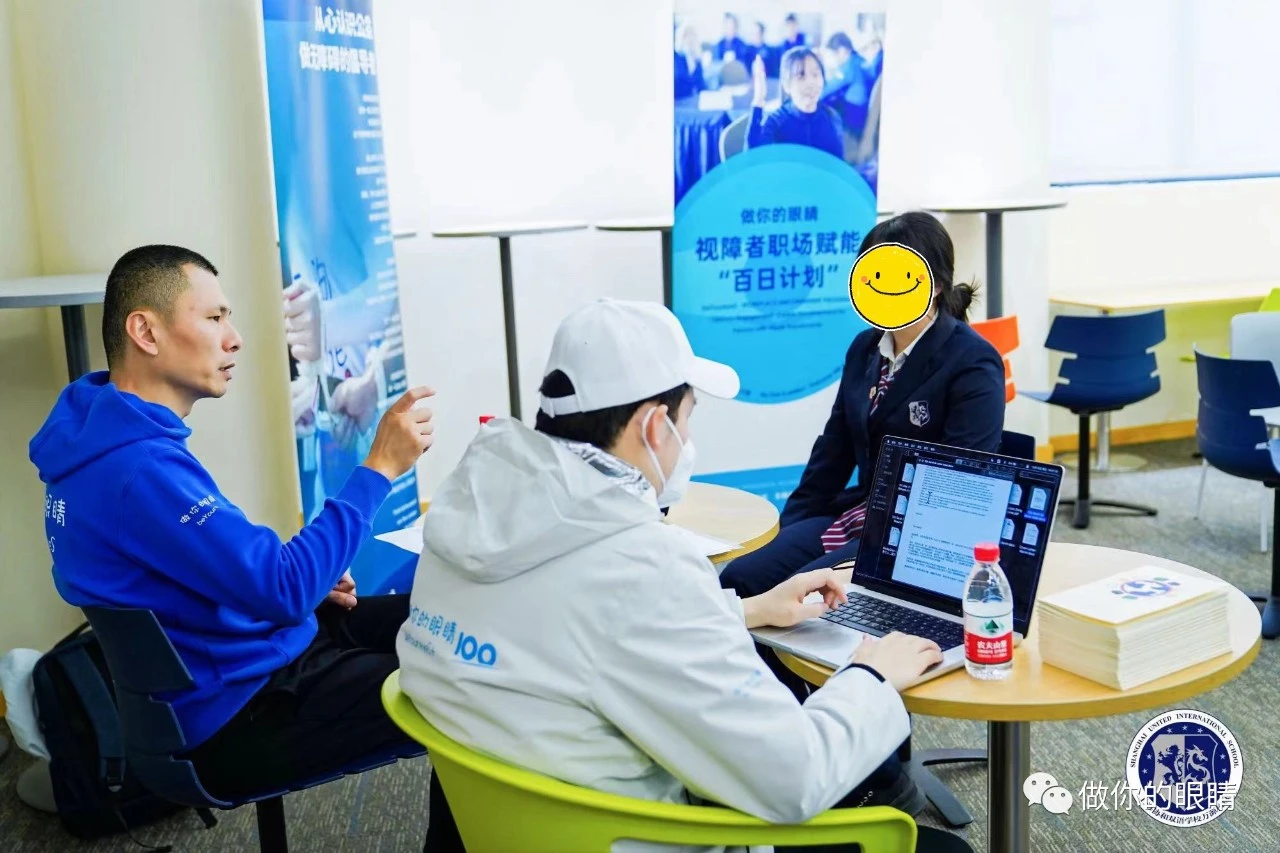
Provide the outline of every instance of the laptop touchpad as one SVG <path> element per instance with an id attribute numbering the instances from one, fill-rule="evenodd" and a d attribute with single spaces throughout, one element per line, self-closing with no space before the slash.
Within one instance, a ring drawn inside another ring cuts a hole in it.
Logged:
<path id="1" fill-rule="evenodd" d="M 787 632 L 779 638 L 784 645 L 800 651 L 801 656 L 818 661 L 834 668 L 844 665 L 865 635 L 861 632 L 819 619 L 811 619 Z"/>

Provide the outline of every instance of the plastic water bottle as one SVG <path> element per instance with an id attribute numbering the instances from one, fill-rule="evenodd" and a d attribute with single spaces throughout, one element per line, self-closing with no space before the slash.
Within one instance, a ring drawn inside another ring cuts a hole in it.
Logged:
<path id="1" fill-rule="evenodd" d="M 971 676 L 984 680 L 1001 680 L 1008 677 L 1012 669 L 1013 643 L 1013 597 L 1011 587 L 999 564 L 999 545 L 991 543 L 979 543 L 974 548 L 975 564 L 965 584 L 963 603 L 966 662 L 966 669 Z"/>

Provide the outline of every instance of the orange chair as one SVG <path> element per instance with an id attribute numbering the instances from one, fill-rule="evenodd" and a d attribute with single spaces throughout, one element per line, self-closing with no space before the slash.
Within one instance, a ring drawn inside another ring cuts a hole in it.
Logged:
<path id="1" fill-rule="evenodd" d="M 1016 315 L 1010 315 L 970 324 L 972 328 L 995 347 L 1002 357 L 1004 362 L 1006 383 L 1006 403 L 1011 402 L 1017 393 L 1012 378 L 1011 366 L 1007 355 L 1019 346 L 1017 319 Z"/>

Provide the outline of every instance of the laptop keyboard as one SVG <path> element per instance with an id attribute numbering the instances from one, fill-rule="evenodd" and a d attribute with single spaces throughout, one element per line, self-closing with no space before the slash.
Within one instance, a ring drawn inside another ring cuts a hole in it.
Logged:
<path id="1" fill-rule="evenodd" d="M 830 611 L 821 618 L 831 622 L 882 636 L 893 631 L 898 631 L 934 640 L 943 650 L 963 644 L 963 627 L 959 624 L 862 594 L 850 593 L 847 602 Z"/>

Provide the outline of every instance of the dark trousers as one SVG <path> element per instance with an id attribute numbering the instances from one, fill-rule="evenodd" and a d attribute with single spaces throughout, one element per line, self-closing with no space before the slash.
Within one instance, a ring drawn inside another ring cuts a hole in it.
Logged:
<path id="1" fill-rule="evenodd" d="M 318 635 L 298 659 L 273 674 L 267 684 L 219 732 L 188 754 L 204 787 L 215 796 L 229 798 L 277 789 L 342 768 L 367 756 L 411 743 L 411 739 L 396 726 L 381 704 L 380 693 L 383 681 L 400 666 L 395 651 L 395 638 L 409 613 L 409 595 L 363 596 L 350 611 L 326 601 L 317 609 Z M 464 849 L 437 778 L 433 772 L 429 796 L 429 825 L 424 851 L 450 853 Z"/>
<path id="2" fill-rule="evenodd" d="M 907 773 L 898 757 L 896 753 L 889 757 L 859 785 L 835 804 L 832 808 L 852 808 L 861 806 L 888 805 L 918 816 L 927 806 L 927 801 Z M 918 825 L 917 853 L 973 853 L 972 849 L 963 838 L 943 830 Z M 836 844 L 796 847 L 777 847 L 779 853 L 865 853 L 858 844 Z M 799 679 L 784 668 L 771 649 L 758 647 L 765 659 L 775 671 L 785 671 L 794 679 Z"/>
<path id="3" fill-rule="evenodd" d="M 836 521 L 834 516 L 821 516 L 802 520 L 783 527 L 772 541 L 755 551 L 732 560 L 720 575 L 721 587 L 735 590 L 742 599 L 761 594 L 799 572 L 829 567 L 857 557 L 858 539 L 830 553 L 824 553 L 820 536 Z"/>

